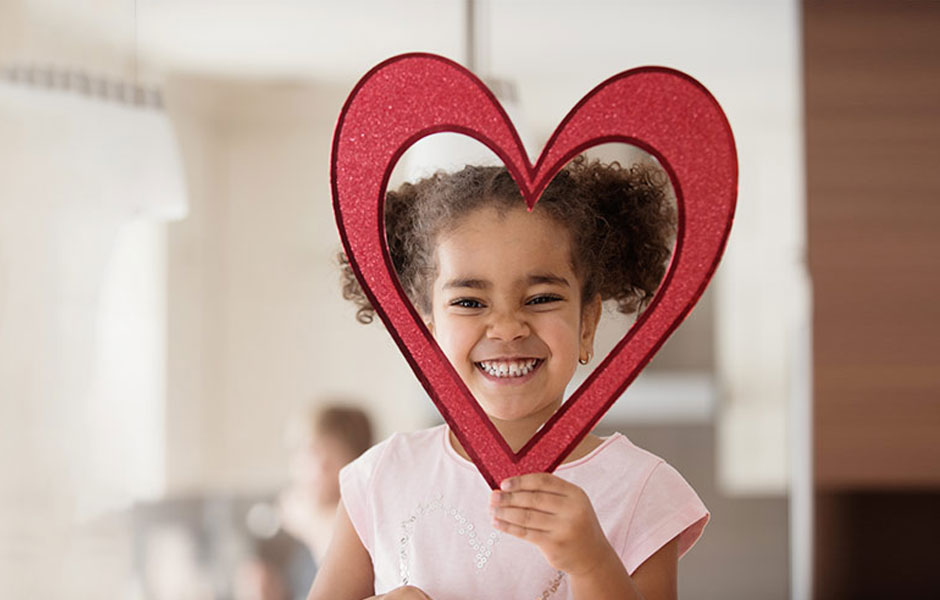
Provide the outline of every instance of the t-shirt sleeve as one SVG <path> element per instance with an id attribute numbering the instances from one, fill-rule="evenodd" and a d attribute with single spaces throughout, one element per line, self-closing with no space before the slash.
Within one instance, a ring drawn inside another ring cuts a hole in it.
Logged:
<path id="1" fill-rule="evenodd" d="M 374 529 L 375 521 L 370 491 L 372 478 L 386 443 L 381 443 L 368 450 L 359 457 L 341 469 L 339 476 L 340 488 L 343 505 L 363 545 L 371 556 L 374 548 Z"/>
<path id="2" fill-rule="evenodd" d="M 680 558 L 689 551 L 701 536 L 710 516 L 708 511 L 694 490 L 676 470 L 665 462 L 661 462 L 653 469 L 640 494 L 630 523 L 621 556 L 628 573 L 633 574 L 636 569 L 659 549 L 678 536 L 678 552 Z"/>

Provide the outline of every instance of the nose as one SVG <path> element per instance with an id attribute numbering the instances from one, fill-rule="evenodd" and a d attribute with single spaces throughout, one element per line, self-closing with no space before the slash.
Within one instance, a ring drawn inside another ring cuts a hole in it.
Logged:
<path id="1" fill-rule="evenodd" d="M 488 338 L 504 341 L 510 341 L 520 339 L 528 336 L 530 332 L 529 325 L 522 315 L 512 310 L 495 310 L 491 312 L 487 330 Z"/>

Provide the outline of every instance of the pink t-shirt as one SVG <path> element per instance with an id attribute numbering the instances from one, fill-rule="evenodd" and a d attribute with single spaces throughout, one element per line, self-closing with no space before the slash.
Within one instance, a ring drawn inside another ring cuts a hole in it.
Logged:
<path id="1" fill-rule="evenodd" d="M 372 448 L 341 471 L 340 480 L 344 506 L 373 564 L 375 594 L 386 593 L 404 584 L 418 586 L 435 600 L 461 600 L 492 597 L 520 599 L 571 598 L 565 574 L 550 567 L 535 545 L 493 529 L 489 513 L 490 489 L 473 464 L 460 456 L 450 444 L 446 425 L 426 430 L 395 435 Z M 624 435 L 614 433 L 589 455 L 556 468 L 556 475 L 583 488 L 588 495 L 603 529 L 629 573 L 677 535 L 681 558 L 700 537 L 710 514 L 685 479 L 663 460 L 631 443 Z"/>

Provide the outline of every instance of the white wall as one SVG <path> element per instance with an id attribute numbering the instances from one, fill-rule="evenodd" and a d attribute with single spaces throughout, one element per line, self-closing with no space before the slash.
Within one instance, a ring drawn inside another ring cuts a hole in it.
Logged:
<path id="1" fill-rule="evenodd" d="M 329 137 L 346 90 L 311 84 L 266 85 L 218 81 L 178 80 L 171 85 L 169 102 L 189 169 L 192 215 L 170 230 L 169 301 L 168 481 L 171 491 L 218 489 L 269 489 L 283 482 L 286 470 L 282 433 L 291 414 L 302 406 L 334 394 L 357 396 L 375 417 L 380 435 L 420 425 L 422 413 L 415 380 L 380 324 L 365 327 L 354 320 L 354 307 L 341 299 L 335 255 L 339 248 L 328 184 Z"/>

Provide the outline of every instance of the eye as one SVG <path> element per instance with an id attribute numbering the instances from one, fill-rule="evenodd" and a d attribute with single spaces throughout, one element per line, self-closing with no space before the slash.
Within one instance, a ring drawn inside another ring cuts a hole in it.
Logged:
<path id="1" fill-rule="evenodd" d="M 459 298 L 450 302 L 450 306 L 458 307 L 459 308 L 474 309 L 483 308 L 484 305 L 478 300 L 471 298 Z"/>
<path id="2" fill-rule="evenodd" d="M 527 303 L 529 305 L 543 305 L 561 301 L 564 299 L 562 297 L 554 294 L 542 294 L 534 297 L 528 300 Z"/>

